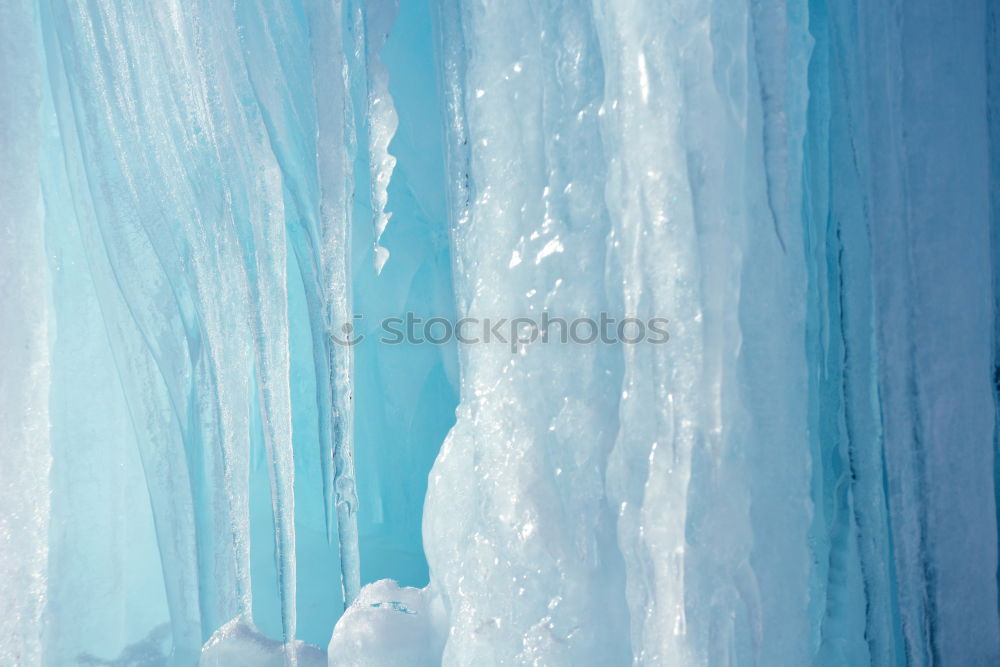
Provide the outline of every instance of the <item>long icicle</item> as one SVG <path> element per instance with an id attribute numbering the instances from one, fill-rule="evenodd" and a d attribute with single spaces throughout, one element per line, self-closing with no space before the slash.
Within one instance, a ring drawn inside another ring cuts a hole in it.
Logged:
<path id="1" fill-rule="evenodd" d="M 345 49 L 351 38 L 352 18 L 360 12 L 353 4 L 336 1 L 322 10 L 332 14 L 323 21 L 337 38 L 323 42 L 327 51 L 317 51 L 316 56 L 322 63 L 335 63 L 337 80 L 317 89 L 318 127 L 318 169 L 321 191 L 320 213 L 325 324 L 327 328 L 326 353 L 329 386 L 332 401 L 328 442 L 323 443 L 323 466 L 324 496 L 328 538 L 332 540 L 335 516 L 340 555 L 342 595 L 345 609 L 357 596 L 360 589 L 360 563 L 357 520 L 357 497 L 355 487 L 353 408 L 353 351 L 350 342 L 351 307 L 350 266 L 352 211 L 354 191 L 353 165 L 357 147 L 351 92 L 350 61 Z M 345 26 L 345 12 L 349 13 Z"/>

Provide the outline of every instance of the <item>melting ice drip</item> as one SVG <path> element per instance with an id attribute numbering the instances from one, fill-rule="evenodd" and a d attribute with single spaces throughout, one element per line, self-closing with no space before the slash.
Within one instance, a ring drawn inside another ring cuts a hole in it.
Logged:
<path id="1" fill-rule="evenodd" d="M 911 0 L 899 6 L 818 0 L 600 0 L 212 2 L 10 1 L 0 11 L 0 525 L 0 663 L 21 665 L 606 664 L 692 665 L 995 664 L 1000 661 L 997 579 L 996 396 L 1000 100 L 997 3 Z M 394 314 L 402 303 L 470 317 L 609 312 L 671 320 L 669 345 L 473 347 L 453 348 L 356 348 L 333 343 L 357 307 Z"/>

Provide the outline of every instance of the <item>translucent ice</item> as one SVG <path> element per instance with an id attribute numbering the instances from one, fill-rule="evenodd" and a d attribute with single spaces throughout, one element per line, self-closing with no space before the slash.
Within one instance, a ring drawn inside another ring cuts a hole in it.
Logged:
<path id="1" fill-rule="evenodd" d="M 9 0 L 0 6 L 0 665 L 620 665 L 998 665 L 997 426 L 1000 259 L 1000 8 L 987 0 L 863 3 L 852 0 L 298 0 L 291 2 Z M 409 314 L 450 324 L 462 318 L 665 318 L 667 343 L 380 344 L 379 322 Z"/>
<path id="2" fill-rule="evenodd" d="M 48 478 L 51 462 L 49 434 L 48 392 L 50 387 L 49 314 L 47 275 L 37 268 L 45 264 L 44 225 L 45 210 L 37 160 L 42 141 L 38 118 L 43 92 L 37 33 L 30 2 L 13 2 L 0 9 L 0 114 L 4 119 L 0 128 L 0 331 L 0 450 L 5 461 L 0 465 L 0 664 L 39 664 L 43 653 L 41 625 L 47 596 L 46 583 L 50 499 Z"/>

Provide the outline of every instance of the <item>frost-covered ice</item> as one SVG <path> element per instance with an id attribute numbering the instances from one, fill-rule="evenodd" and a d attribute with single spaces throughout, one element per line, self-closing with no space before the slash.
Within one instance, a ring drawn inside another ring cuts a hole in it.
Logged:
<path id="1" fill-rule="evenodd" d="M 827 0 L 307 0 L 291 2 L 9 0 L 0 7 L 0 656 L 2 665 L 493 665 L 988 665 L 1000 663 L 996 496 L 1000 171 L 1000 8 L 989 1 L 876 3 Z M 378 345 L 377 320 L 411 313 L 425 317 L 666 317 L 667 345 Z"/>

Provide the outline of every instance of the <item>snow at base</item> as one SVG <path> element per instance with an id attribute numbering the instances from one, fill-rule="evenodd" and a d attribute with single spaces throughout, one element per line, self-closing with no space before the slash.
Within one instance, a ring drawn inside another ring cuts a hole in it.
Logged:
<path id="1" fill-rule="evenodd" d="M 251 623 L 238 619 L 231 621 L 218 630 L 202 649 L 199 667 L 284 667 L 293 661 L 300 667 L 361 667 L 372 665 L 383 667 L 421 667 L 439 664 L 447 620 L 439 601 L 434 599 L 426 590 L 399 586 L 392 580 L 382 580 L 365 586 L 338 622 L 326 652 L 316 647 L 299 642 L 286 646 L 261 634 Z"/>
<path id="2" fill-rule="evenodd" d="M 283 667 L 288 664 L 295 664 L 299 667 L 326 667 L 326 655 L 322 650 L 299 641 L 289 644 L 285 644 L 268 638 L 260 633 L 251 623 L 238 619 L 234 619 L 216 631 L 211 638 L 202 649 L 199 667 Z"/>

